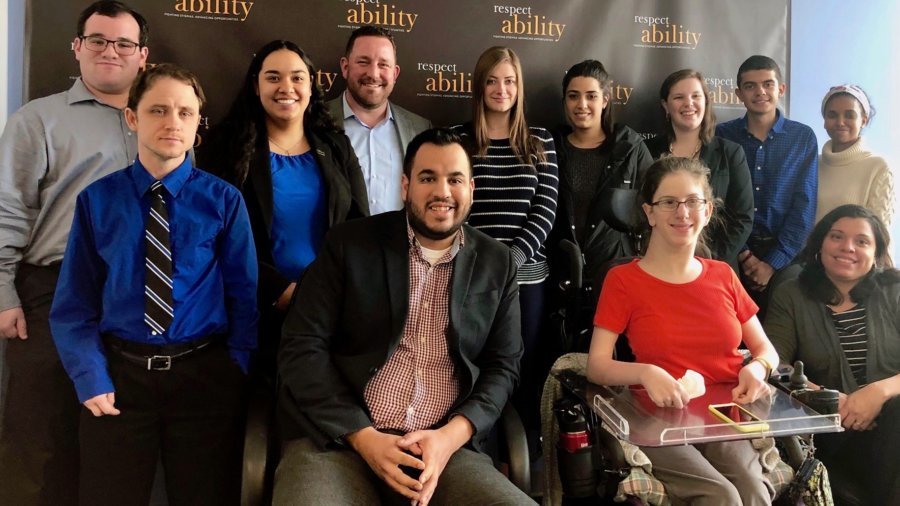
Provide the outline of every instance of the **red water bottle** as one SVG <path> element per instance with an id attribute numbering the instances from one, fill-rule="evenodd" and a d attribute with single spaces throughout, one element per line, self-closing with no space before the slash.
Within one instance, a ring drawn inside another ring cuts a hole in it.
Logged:
<path id="1" fill-rule="evenodd" d="M 560 409 L 557 413 L 557 417 L 560 429 L 560 448 L 570 453 L 574 453 L 591 445 L 587 422 L 581 410 L 573 407 Z"/>
<path id="2" fill-rule="evenodd" d="M 561 399 L 555 406 L 555 412 L 560 432 L 557 448 L 557 458 L 559 474 L 564 495 L 567 499 L 586 498 L 592 497 L 596 494 L 597 484 L 597 476 L 595 471 L 592 440 L 587 421 L 580 404 Z"/>

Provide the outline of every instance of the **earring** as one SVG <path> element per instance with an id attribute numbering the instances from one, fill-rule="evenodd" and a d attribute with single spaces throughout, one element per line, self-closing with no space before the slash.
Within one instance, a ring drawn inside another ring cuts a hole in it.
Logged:
<path id="1" fill-rule="evenodd" d="M 817 251 L 814 256 L 814 258 L 815 262 L 821 264 L 820 255 L 819 251 L 818 253 Z"/>

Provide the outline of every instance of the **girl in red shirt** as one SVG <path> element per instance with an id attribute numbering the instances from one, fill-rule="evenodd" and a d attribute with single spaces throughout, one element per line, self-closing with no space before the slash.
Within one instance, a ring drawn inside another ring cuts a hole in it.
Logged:
<path id="1" fill-rule="evenodd" d="M 588 380 L 601 385 L 641 385 L 658 407 L 683 409 L 690 397 L 678 380 L 689 369 L 700 373 L 707 384 L 728 382 L 737 385 L 732 391 L 734 403 L 747 404 L 768 393 L 767 376 L 779 359 L 756 317 L 757 308 L 727 264 L 695 256 L 715 207 L 708 181 L 708 169 L 696 160 L 668 156 L 655 162 L 648 170 L 639 196 L 649 236 L 644 256 L 610 271 L 604 283 L 596 314 L 587 370 Z M 654 475 L 663 482 L 674 503 L 770 505 L 775 492 L 763 475 L 759 459 L 749 440 L 642 449 L 652 462 Z M 614 346 L 620 334 L 626 332 L 636 362 L 624 362 L 613 359 Z M 737 348 L 742 340 L 755 358 L 745 366 Z"/>

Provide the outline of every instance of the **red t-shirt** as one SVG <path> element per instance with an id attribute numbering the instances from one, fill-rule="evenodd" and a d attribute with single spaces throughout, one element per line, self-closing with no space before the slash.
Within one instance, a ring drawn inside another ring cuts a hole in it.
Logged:
<path id="1" fill-rule="evenodd" d="M 729 265 L 723 262 L 701 258 L 702 272 L 698 278 L 688 283 L 672 284 L 653 277 L 640 267 L 637 260 L 611 269 L 604 282 L 593 324 L 619 334 L 625 333 L 637 362 L 657 365 L 677 379 L 683 376 L 687 369 L 692 369 L 703 375 L 707 383 L 735 382 L 743 360 L 737 349 L 742 339 L 741 325 L 757 313 L 758 308 L 746 292 Z"/>

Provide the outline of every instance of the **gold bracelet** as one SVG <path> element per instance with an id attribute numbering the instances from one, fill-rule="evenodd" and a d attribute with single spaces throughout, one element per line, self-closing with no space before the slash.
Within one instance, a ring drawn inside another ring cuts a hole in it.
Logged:
<path id="1" fill-rule="evenodd" d="M 765 369 L 766 375 L 764 379 L 768 380 L 772 375 L 774 368 L 770 362 L 765 358 L 760 356 L 758 357 L 754 357 L 750 362 L 757 361 L 763 365 Z"/>

